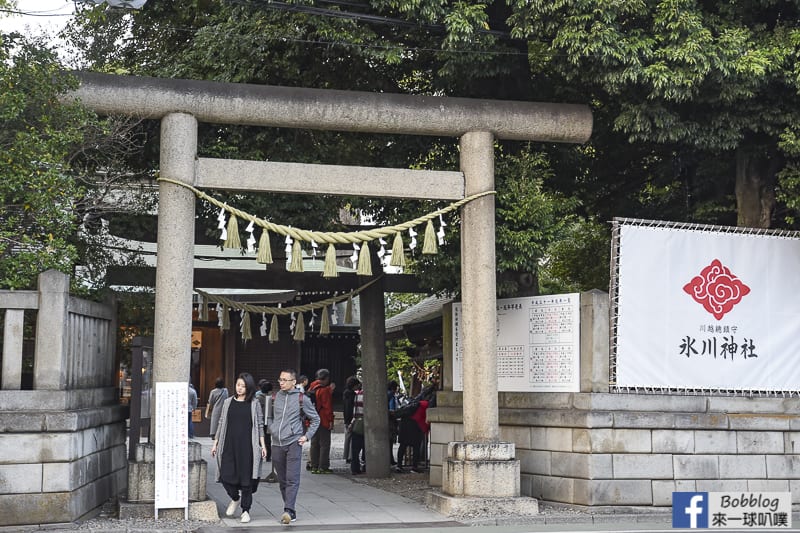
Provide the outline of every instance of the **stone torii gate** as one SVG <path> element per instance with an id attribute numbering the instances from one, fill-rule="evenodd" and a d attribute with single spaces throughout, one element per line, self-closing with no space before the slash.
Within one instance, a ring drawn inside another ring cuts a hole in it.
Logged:
<path id="1" fill-rule="evenodd" d="M 586 105 L 499 101 L 279 87 L 82 73 L 80 86 L 72 95 L 98 114 L 118 114 L 161 120 L 160 172 L 163 177 L 200 188 L 412 198 L 457 199 L 494 189 L 494 139 L 581 143 L 590 138 L 593 116 Z M 463 412 L 464 442 L 450 444 L 443 472 L 443 493 L 457 498 L 519 496 L 520 474 L 513 443 L 500 443 L 496 364 L 495 311 L 496 307 L 495 200 L 491 194 L 464 205 L 462 213 L 462 249 Z M 460 137 L 460 172 L 424 171 L 205 159 L 197 155 L 197 122 L 396 134 Z M 153 382 L 187 382 L 189 375 L 192 308 L 195 196 L 188 188 L 160 181 L 159 196 Z M 362 340 L 366 380 L 385 372 L 382 288 L 361 293 L 364 319 Z M 387 423 L 385 391 L 377 387 L 365 388 L 366 426 L 384 435 Z M 369 475 L 388 475 L 388 448 L 377 441 L 371 444 L 368 431 Z"/>

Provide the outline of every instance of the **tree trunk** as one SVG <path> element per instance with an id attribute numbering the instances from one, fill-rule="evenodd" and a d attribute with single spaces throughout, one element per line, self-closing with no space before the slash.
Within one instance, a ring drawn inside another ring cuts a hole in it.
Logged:
<path id="1" fill-rule="evenodd" d="M 741 146 L 737 149 L 736 158 L 736 179 L 735 190 L 737 206 L 737 226 L 744 227 L 770 228 L 776 201 L 775 194 L 776 175 L 781 165 L 780 158 L 772 151 L 766 151 Z"/>

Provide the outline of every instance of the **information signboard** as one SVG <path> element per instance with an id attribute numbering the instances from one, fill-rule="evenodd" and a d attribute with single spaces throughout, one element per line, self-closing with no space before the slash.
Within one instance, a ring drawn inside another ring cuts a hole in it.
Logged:
<path id="1" fill-rule="evenodd" d="M 498 390 L 509 392 L 578 392 L 580 384 L 579 372 L 580 352 L 580 294 L 567 294 L 503 299 L 497 300 L 496 317 Z M 453 303 L 453 388 L 458 391 L 463 390 L 463 327 L 461 303 Z"/>
<path id="2" fill-rule="evenodd" d="M 156 434 L 155 457 L 155 514 L 157 519 L 159 508 L 185 508 L 188 515 L 188 382 L 157 382 L 155 390 L 155 430 Z"/>

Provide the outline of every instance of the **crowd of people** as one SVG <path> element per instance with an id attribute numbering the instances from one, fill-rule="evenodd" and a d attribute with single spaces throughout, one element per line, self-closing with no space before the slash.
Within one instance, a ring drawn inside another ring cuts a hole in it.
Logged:
<path id="1" fill-rule="evenodd" d="M 216 479 L 231 498 L 226 510 L 226 516 L 233 516 L 241 508 L 240 522 L 249 523 L 252 496 L 265 476 L 265 462 L 271 462 L 271 470 L 278 483 L 284 506 L 280 519 L 281 523 L 288 524 L 296 520 L 296 502 L 300 483 L 303 444 L 310 441 L 310 451 L 305 468 L 314 474 L 331 474 L 331 435 L 334 429 L 334 394 L 336 387 L 328 370 L 323 368 L 316 371 L 313 382 L 291 369 L 281 370 L 276 391 L 270 381 L 262 378 L 257 384 L 250 373 L 241 373 L 235 381 L 234 394 L 229 396 L 222 378 L 218 378 L 209 396 L 205 416 L 210 422 L 209 431 L 212 441 L 211 454 L 217 465 Z M 400 393 L 398 383 L 391 380 L 388 384 L 386 410 L 389 420 L 389 441 L 391 466 L 396 473 L 420 473 L 426 464 L 427 437 L 430 427 L 426 419 L 427 408 L 435 407 L 436 382 L 431 383 L 416 396 L 409 398 Z M 364 387 L 359 377 L 351 376 L 346 381 L 342 395 L 345 439 L 343 453 L 352 475 L 366 473 L 364 410 Z M 396 458 L 393 452 L 395 443 L 399 444 Z"/>

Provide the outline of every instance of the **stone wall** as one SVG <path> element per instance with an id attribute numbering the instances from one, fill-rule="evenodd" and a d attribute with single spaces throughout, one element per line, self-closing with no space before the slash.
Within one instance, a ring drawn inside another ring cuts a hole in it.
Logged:
<path id="1" fill-rule="evenodd" d="M 792 491 L 792 503 L 800 503 L 800 399 L 665 396 L 597 393 L 500 393 L 501 438 L 515 443 L 517 456 L 521 464 L 521 493 L 547 501 L 588 506 L 670 506 L 672 491 Z M 441 464 L 448 442 L 462 440 L 460 393 L 440 393 L 437 409 L 429 411 L 431 430 L 431 484 L 441 486 Z"/>
<path id="2" fill-rule="evenodd" d="M 0 525 L 42 524 L 74 521 L 122 493 L 127 483 L 127 462 L 125 440 L 125 423 L 127 408 L 117 405 L 91 407 L 83 405 L 86 398 L 104 398 L 116 402 L 116 388 L 102 390 L 64 391 L 0 391 L 0 498 Z"/>
<path id="3" fill-rule="evenodd" d="M 37 291 L 0 291 L 0 309 L 4 319 L 2 360 L 0 369 L 0 525 L 42 524 L 74 521 L 122 494 L 127 481 L 126 430 L 127 407 L 119 405 L 115 380 L 117 364 L 114 354 L 116 327 L 116 310 L 113 302 L 97 303 L 72 297 L 69 293 L 69 277 L 57 271 L 47 271 L 39 275 Z M 23 389 L 23 346 L 28 340 L 24 326 L 26 313 L 36 313 L 32 390 Z"/>
<path id="4" fill-rule="evenodd" d="M 609 328 L 607 295 L 597 290 L 581 294 L 581 338 L 580 393 L 499 393 L 500 440 L 514 442 L 521 468 L 520 493 L 547 501 L 592 507 L 671 506 L 672 491 L 791 491 L 793 504 L 800 504 L 800 398 L 755 398 L 702 395 L 617 394 L 609 391 Z M 442 486 L 442 463 L 449 442 L 463 440 L 461 392 L 441 391 L 437 398 L 437 408 L 428 411 L 431 433 L 431 485 Z M 445 369 L 450 365 L 445 352 Z"/>

